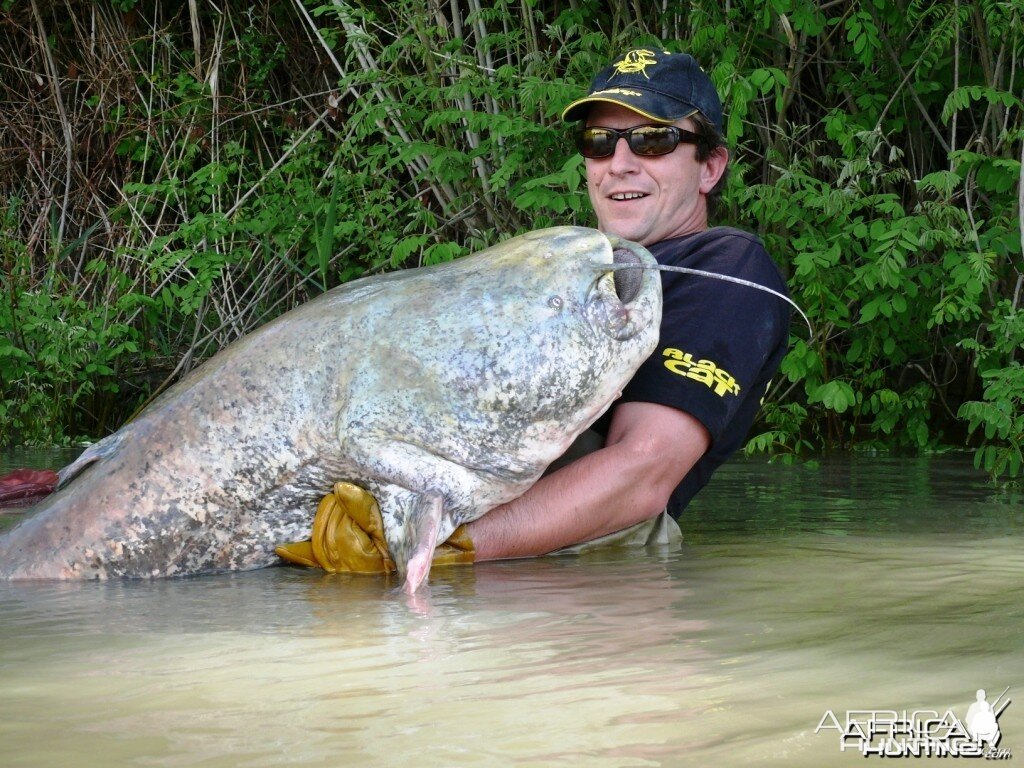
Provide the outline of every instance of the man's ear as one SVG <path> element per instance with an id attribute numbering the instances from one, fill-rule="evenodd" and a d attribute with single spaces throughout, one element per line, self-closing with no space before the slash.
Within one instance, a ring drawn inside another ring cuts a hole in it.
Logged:
<path id="1" fill-rule="evenodd" d="M 701 168 L 700 189 L 700 193 L 707 195 L 716 186 L 724 173 L 728 162 L 728 150 L 724 147 L 717 147 L 703 164 Z"/>

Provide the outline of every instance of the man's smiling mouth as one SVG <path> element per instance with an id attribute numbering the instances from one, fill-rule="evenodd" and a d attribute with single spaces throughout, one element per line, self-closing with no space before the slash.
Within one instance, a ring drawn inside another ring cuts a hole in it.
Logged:
<path id="1" fill-rule="evenodd" d="M 648 196 L 644 193 L 638 192 L 628 192 L 626 193 L 615 193 L 610 196 L 612 200 L 622 201 L 638 199 Z"/>

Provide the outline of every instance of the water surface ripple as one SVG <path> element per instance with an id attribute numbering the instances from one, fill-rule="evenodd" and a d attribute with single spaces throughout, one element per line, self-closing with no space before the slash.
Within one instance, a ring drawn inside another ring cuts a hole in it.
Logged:
<path id="1" fill-rule="evenodd" d="M 523 765 L 527 766 L 864 765 L 857 752 L 840 753 L 835 732 L 813 733 L 826 709 L 951 709 L 963 717 L 978 688 L 1020 696 L 1001 716 L 1002 746 L 1024 756 L 1024 516 L 1019 497 L 994 490 L 963 455 L 925 459 L 832 458 L 815 467 L 784 467 L 748 460 L 730 462 L 694 503 L 684 523 L 684 549 L 612 551 L 581 557 L 553 557 L 434 572 L 428 592 L 409 602 L 378 577 L 331 576 L 283 568 L 243 574 L 146 582 L 0 584 L 0 766 L 262 766 Z"/>

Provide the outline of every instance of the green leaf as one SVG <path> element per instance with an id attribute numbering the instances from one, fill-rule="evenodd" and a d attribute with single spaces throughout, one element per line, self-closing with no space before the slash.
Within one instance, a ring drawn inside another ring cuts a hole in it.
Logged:
<path id="1" fill-rule="evenodd" d="M 817 387 L 808 396 L 808 402 L 821 402 L 825 407 L 842 414 L 856 403 L 856 396 L 853 389 L 848 383 L 837 380 L 833 380 Z"/>

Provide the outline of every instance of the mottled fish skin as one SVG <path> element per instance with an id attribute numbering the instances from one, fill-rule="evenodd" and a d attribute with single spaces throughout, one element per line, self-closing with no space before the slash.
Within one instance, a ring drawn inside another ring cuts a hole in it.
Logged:
<path id="1" fill-rule="evenodd" d="M 654 258 L 638 245 L 619 243 L 594 230 L 566 227 L 532 232 L 456 262 L 362 279 L 336 288 L 232 344 L 183 379 L 120 431 L 89 449 L 78 464 L 89 465 L 0 540 L 0 577 L 11 579 L 58 578 L 161 577 L 259 568 L 277 563 L 275 545 L 308 537 L 317 501 L 336 481 L 350 481 L 370 489 L 380 500 L 388 544 L 403 575 L 411 558 L 449 537 L 454 528 L 521 494 L 610 404 L 656 344 L 661 311 L 660 279 L 654 269 L 644 269 L 638 296 L 625 307 L 617 297 L 612 273 L 600 267 L 613 261 L 613 247 L 629 249 L 651 266 Z M 413 591 L 427 574 L 420 569 L 408 588 Z"/>

